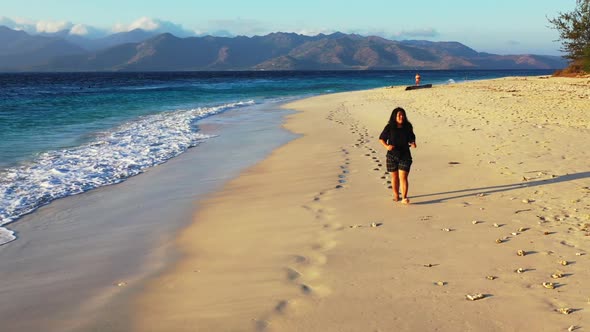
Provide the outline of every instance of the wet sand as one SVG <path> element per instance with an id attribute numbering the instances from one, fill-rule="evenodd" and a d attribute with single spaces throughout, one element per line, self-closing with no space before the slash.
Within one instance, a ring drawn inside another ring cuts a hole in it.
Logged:
<path id="1" fill-rule="evenodd" d="M 537 77 L 516 77 L 448 85 L 411 91 L 396 87 L 321 96 L 289 104 L 284 107 L 301 111 L 288 117 L 285 127 L 303 136 L 274 151 L 271 156 L 228 183 L 224 188 L 200 202 L 193 223 L 182 232 L 176 243 L 182 257 L 178 263 L 148 283 L 133 305 L 133 325 L 136 331 L 469 331 L 531 331 L 582 330 L 590 328 L 590 154 L 586 146 L 590 139 L 590 80 Z M 410 177 L 410 206 L 394 203 L 385 166 L 385 151 L 377 138 L 395 106 L 404 106 L 416 132 L 418 148 L 412 151 L 414 160 Z M 482 298 L 471 302 L 465 297 L 479 294 Z"/>

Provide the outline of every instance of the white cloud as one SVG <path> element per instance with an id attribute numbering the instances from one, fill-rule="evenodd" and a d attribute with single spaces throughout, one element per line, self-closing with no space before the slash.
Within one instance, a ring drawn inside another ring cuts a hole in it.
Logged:
<path id="1" fill-rule="evenodd" d="M 7 17 L 1 16 L 0 17 L 0 25 L 3 25 L 14 30 L 18 30 L 27 32 L 28 33 L 36 33 L 35 22 L 29 21 L 25 19 L 19 18 L 12 19 Z"/>
<path id="2" fill-rule="evenodd" d="M 130 24 L 126 24 L 118 23 L 113 26 L 112 31 L 115 32 L 126 32 L 131 31 L 135 29 L 141 29 L 146 31 L 150 31 L 162 33 L 166 32 L 171 33 L 176 36 L 183 37 L 194 35 L 195 32 L 184 29 L 182 25 L 178 24 L 168 21 L 146 17 L 141 17 Z"/>
<path id="3" fill-rule="evenodd" d="M 89 34 L 89 30 L 87 26 L 83 24 L 76 24 L 71 28 L 69 33 L 72 35 L 76 35 L 85 36 Z"/>
<path id="4" fill-rule="evenodd" d="M 40 20 L 42 21 L 38 21 L 35 25 L 37 33 L 53 33 L 65 30 L 69 30 L 73 25 L 71 22 L 65 21 L 48 21 Z"/>

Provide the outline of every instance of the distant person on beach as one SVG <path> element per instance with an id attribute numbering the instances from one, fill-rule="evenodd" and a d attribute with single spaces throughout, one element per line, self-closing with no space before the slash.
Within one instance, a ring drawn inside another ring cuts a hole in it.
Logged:
<path id="1" fill-rule="evenodd" d="M 417 73 L 415 77 L 415 85 L 417 86 L 421 85 L 420 84 L 421 77 L 419 73 Z"/>
<path id="2" fill-rule="evenodd" d="M 393 195 L 393 199 L 396 203 L 400 198 L 400 184 L 401 186 L 402 203 L 406 204 L 410 203 L 408 196 L 408 177 L 412 162 L 410 147 L 416 148 L 416 138 L 414 133 L 412 124 L 408 121 L 405 110 L 400 107 L 396 107 L 392 112 L 389 120 L 379 137 L 380 143 L 387 149 L 386 160 L 387 171 L 391 172 Z"/>

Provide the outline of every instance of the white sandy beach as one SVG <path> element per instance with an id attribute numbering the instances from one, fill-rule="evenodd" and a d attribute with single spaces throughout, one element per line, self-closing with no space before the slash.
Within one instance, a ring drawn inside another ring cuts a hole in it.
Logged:
<path id="1" fill-rule="evenodd" d="M 407 92 L 400 87 L 328 95 L 301 100 L 284 107 L 301 111 L 289 117 L 284 127 L 303 136 L 274 151 L 270 157 L 244 172 L 219 191 L 200 203 L 192 224 L 183 231 L 176 242 L 182 257 L 175 265 L 150 282 L 132 305 L 132 321 L 135 331 L 561 331 L 590 329 L 590 154 L 586 146 L 590 140 L 590 79 L 518 77 L 440 86 Z M 392 202 L 385 166 L 385 150 L 377 140 L 394 106 L 404 107 L 416 133 L 418 148 L 412 151 L 414 161 L 410 175 L 410 206 Z M 485 298 L 469 302 L 465 295 L 481 293 Z M 544 288 L 543 283 L 553 282 L 554 289 Z M 569 308 L 569 314 L 558 313 L 561 308 Z"/>

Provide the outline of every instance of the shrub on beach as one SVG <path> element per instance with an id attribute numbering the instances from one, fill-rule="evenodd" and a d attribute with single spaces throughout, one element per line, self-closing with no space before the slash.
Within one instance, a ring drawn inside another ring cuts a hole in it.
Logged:
<path id="1" fill-rule="evenodd" d="M 564 76 L 570 76 L 573 74 L 590 74 L 590 0 L 576 0 L 576 7 L 573 11 L 564 13 L 559 13 L 559 16 L 548 20 L 559 33 L 562 46 L 561 50 L 567 54 L 564 57 L 570 60 L 570 65 L 563 70 L 556 72 L 555 75 Z"/>

